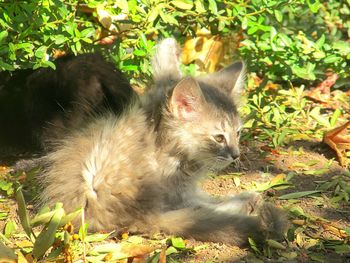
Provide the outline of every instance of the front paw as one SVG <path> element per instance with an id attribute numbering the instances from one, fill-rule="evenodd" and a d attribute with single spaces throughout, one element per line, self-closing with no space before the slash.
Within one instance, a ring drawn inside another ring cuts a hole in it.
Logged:
<path id="1" fill-rule="evenodd" d="M 259 209 L 263 203 L 264 202 L 262 196 L 259 194 L 255 192 L 245 192 L 243 193 L 238 195 L 238 196 L 242 203 L 242 207 L 240 212 L 245 215 L 251 215 L 253 216 L 258 214 L 259 213 Z"/>

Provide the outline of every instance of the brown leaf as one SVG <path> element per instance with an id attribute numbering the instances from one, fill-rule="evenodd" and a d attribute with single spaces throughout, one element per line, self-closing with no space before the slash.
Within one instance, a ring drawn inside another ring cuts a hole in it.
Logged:
<path id="1" fill-rule="evenodd" d="M 163 247 L 161 251 L 158 263 L 166 263 L 166 247 Z"/>
<path id="2" fill-rule="evenodd" d="M 331 100 L 331 94 L 330 89 L 335 83 L 338 78 L 338 75 L 334 73 L 330 73 L 327 78 L 324 81 L 317 85 L 318 86 L 306 94 L 307 97 L 317 102 L 319 102 L 327 105 L 328 107 Z"/>
<path id="3" fill-rule="evenodd" d="M 66 52 L 62 50 L 54 49 L 53 48 L 52 57 L 56 59 L 58 58 L 66 55 Z"/>
<path id="4" fill-rule="evenodd" d="M 329 224 L 323 223 L 321 223 L 321 224 L 325 231 L 328 231 L 337 236 L 340 238 L 346 238 L 347 236 L 348 235 L 344 231 L 340 229 L 335 226 Z"/>
<path id="5" fill-rule="evenodd" d="M 340 165 L 344 167 L 348 165 L 349 164 L 349 160 L 346 155 L 346 151 L 350 149 L 350 135 L 348 129 L 350 125 L 350 121 L 349 121 L 343 125 L 325 133 L 323 140 L 323 142 L 330 146 L 336 153 L 337 156 L 339 161 Z"/>
<path id="6" fill-rule="evenodd" d="M 299 226 L 305 225 L 306 221 L 301 219 L 294 219 L 296 220 L 292 220 L 292 223 L 296 225 L 301 225 Z"/>
<path id="7" fill-rule="evenodd" d="M 111 36 L 104 37 L 98 41 L 97 42 L 98 44 L 105 45 L 110 45 L 114 43 L 117 38 L 117 36 L 113 35 L 109 35 Z"/>
<path id="8" fill-rule="evenodd" d="M 185 43 L 182 54 L 182 63 L 187 64 L 194 62 L 199 66 L 201 70 L 209 72 L 215 72 L 218 68 L 219 62 L 223 61 L 224 51 L 224 46 L 220 36 L 213 36 L 209 33 L 197 32 L 197 37 L 193 38 L 188 38 Z"/>

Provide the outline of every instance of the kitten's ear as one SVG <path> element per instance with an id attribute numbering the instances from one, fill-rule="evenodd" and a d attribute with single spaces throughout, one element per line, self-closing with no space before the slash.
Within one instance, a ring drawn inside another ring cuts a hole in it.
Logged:
<path id="1" fill-rule="evenodd" d="M 217 80 L 219 84 L 226 92 L 234 97 L 237 95 L 239 95 L 242 91 L 244 85 L 245 77 L 245 66 L 243 62 L 242 61 L 238 61 L 238 62 L 232 64 L 223 69 L 218 72 L 213 74 L 213 77 Z"/>
<path id="2" fill-rule="evenodd" d="M 187 120 L 195 118 L 199 113 L 201 111 L 202 105 L 205 100 L 200 87 L 196 80 L 191 77 L 187 77 L 178 83 L 173 90 L 170 101 L 169 109 L 176 118 Z"/>

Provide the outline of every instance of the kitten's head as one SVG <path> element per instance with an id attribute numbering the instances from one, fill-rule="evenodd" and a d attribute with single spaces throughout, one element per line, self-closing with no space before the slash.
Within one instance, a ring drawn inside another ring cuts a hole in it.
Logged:
<path id="1" fill-rule="evenodd" d="M 242 125 L 237 110 L 237 105 L 244 78 L 244 64 L 241 62 L 237 62 L 216 73 L 197 78 L 189 77 L 184 79 L 178 83 L 172 91 L 168 99 L 167 112 L 168 119 L 167 123 L 169 132 L 169 140 L 177 141 L 176 142 L 178 152 L 185 156 L 190 163 L 193 162 L 201 166 L 217 170 L 222 169 L 239 158 L 240 153 L 239 146 L 239 136 Z"/>

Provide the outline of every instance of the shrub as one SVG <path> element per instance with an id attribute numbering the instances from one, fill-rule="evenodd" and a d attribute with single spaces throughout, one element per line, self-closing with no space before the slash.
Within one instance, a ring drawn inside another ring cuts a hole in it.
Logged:
<path id="1" fill-rule="evenodd" d="M 283 0 L 279 1 L 259 0 L 246 1 L 182 0 L 169 1 L 163 0 L 150 0 L 82 1 L 34 0 L 32 1 L 8 1 L 0 3 L 0 70 L 14 70 L 20 68 L 55 67 L 50 60 L 64 52 L 76 53 L 99 51 L 110 57 L 120 68 L 136 78 L 150 75 L 149 57 L 157 39 L 173 35 L 183 43 L 186 36 L 195 36 L 199 30 L 204 28 L 214 35 L 232 42 L 232 34 L 235 33 L 236 48 L 239 44 L 238 52 L 248 63 L 250 71 L 257 72 L 260 76 L 277 81 L 291 80 L 305 82 L 324 78 L 325 71 L 331 69 L 345 79 L 349 77 L 347 68 L 350 56 L 350 45 L 348 41 L 350 32 L 349 2 L 344 0 L 339 1 Z M 232 54 L 234 48 L 230 48 L 225 54 Z"/>

